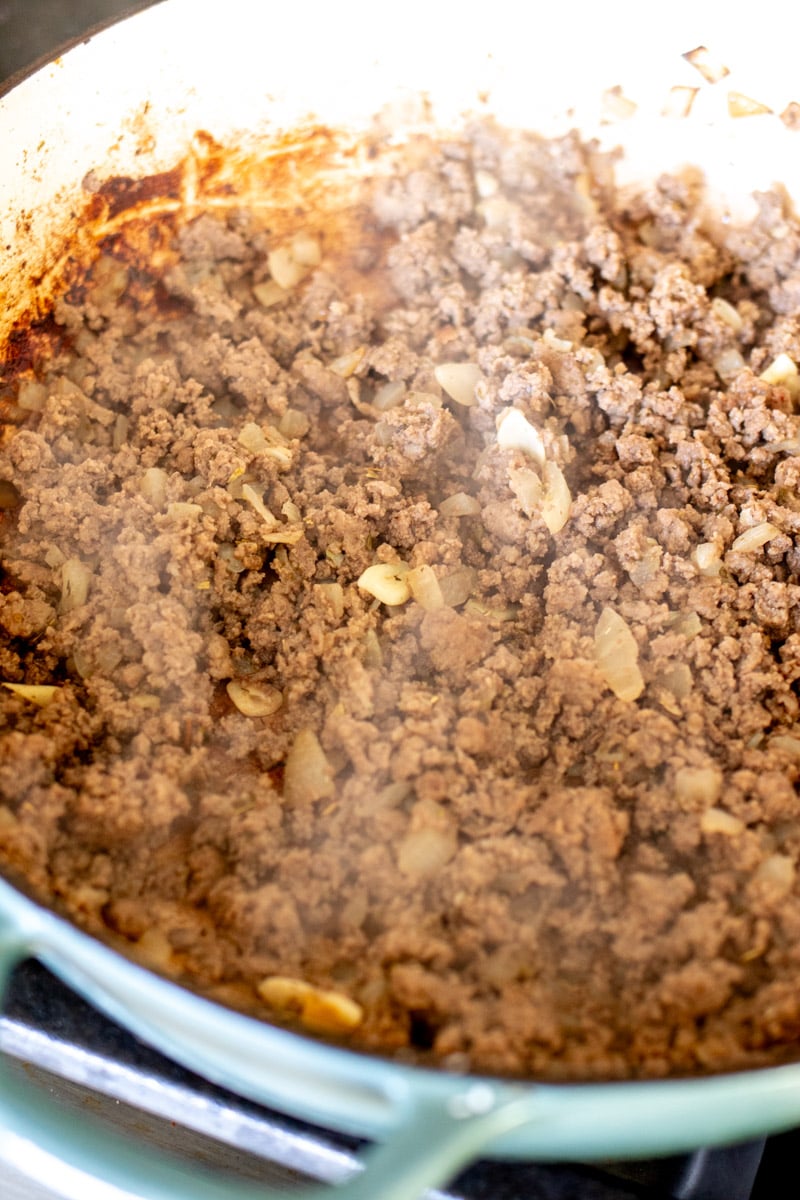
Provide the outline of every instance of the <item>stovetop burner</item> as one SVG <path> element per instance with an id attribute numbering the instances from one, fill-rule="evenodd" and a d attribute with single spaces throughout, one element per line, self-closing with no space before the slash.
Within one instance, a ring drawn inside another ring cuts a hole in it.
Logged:
<path id="1" fill-rule="evenodd" d="M 335 1183 L 355 1169 L 359 1141 L 293 1119 L 238 1097 L 179 1067 L 89 1007 L 38 964 L 28 961 L 15 972 L 0 1029 L 0 1048 L 28 1065 L 28 1073 L 39 1077 L 67 1109 L 87 1110 L 143 1143 L 174 1152 L 192 1163 L 236 1177 L 287 1187 L 303 1179 Z M 693 1200 L 781 1200 L 789 1195 L 790 1165 L 800 1150 L 799 1131 L 738 1146 L 649 1161 L 585 1165 L 480 1163 L 468 1169 L 444 1192 L 430 1192 L 429 1200 Z"/>

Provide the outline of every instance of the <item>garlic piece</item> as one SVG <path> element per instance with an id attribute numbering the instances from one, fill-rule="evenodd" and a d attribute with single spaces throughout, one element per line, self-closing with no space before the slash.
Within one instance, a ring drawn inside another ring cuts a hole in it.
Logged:
<path id="1" fill-rule="evenodd" d="M 618 699 L 629 702 L 638 698 L 644 689 L 644 681 L 638 665 L 638 645 L 628 625 L 620 615 L 606 606 L 602 612 L 596 626 L 594 638 L 595 660 L 602 676 Z"/>
<path id="2" fill-rule="evenodd" d="M 471 407 L 476 405 L 475 389 L 482 376 L 480 369 L 476 364 L 466 363 L 444 363 L 435 367 L 434 372 L 435 379 L 450 398 L 457 403 L 466 407 Z"/>
<path id="3" fill-rule="evenodd" d="M 381 602 L 389 606 L 400 606 L 409 600 L 411 592 L 405 578 L 410 568 L 403 562 L 376 563 L 365 570 L 359 578 L 356 585 Z"/>
<path id="4" fill-rule="evenodd" d="M 517 449 L 527 454 L 542 468 L 545 462 L 545 448 L 540 434 L 519 409 L 505 408 L 496 417 L 497 442 L 500 447 L 506 449 Z"/>
<path id="5" fill-rule="evenodd" d="M 226 690 L 232 702 L 243 715 L 250 717 L 260 717 L 272 715 L 280 708 L 283 702 L 282 693 L 269 685 L 257 682 L 230 680 L 226 686 Z"/>

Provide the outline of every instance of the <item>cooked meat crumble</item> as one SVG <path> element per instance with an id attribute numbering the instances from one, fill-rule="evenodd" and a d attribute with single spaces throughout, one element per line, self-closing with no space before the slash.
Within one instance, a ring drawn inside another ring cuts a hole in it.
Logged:
<path id="1" fill-rule="evenodd" d="M 120 934 L 146 962 L 223 1000 L 361 1048 L 462 1068 L 555 1079 L 654 1076 L 756 1065 L 796 1055 L 800 1026 L 800 731 L 796 732 L 800 670 L 800 376 L 800 227 L 778 195 L 765 195 L 750 226 L 713 228 L 701 219 L 697 182 L 665 177 L 634 198 L 616 195 L 607 164 L 574 137 L 551 142 L 483 125 L 362 186 L 380 236 L 361 257 L 388 281 L 383 299 L 355 288 L 312 221 L 277 242 L 246 210 L 196 217 L 177 233 L 177 260 L 150 291 L 165 303 L 142 305 L 143 281 L 109 250 L 54 310 L 66 346 L 18 383 L 18 430 L 6 446 L 0 489 L 4 541 L 0 633 L 0 763 L 0 846 L 5 862 L 92 932 Z"/>

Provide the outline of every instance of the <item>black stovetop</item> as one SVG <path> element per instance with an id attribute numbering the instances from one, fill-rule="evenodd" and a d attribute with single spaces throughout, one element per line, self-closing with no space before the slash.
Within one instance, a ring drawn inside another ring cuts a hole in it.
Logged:
<path id="1" fill-rule="evenodd" d="M 345 1174 L 358 1143 L 273 1113 L 221 1090 L 173 1064 L 89 1008 L 35 963 L 26 963 L 16 972 L 0 1028 L 0 1047 L 44 1069 L 52 1079 L 67 1078 L 82 1086 L 98 1106 L 106 1097 L 113 1106 L 123 1101 L 154 1113 L 169 1126 L 173 1116 L 207 1136 L 224 1139 L 245 1154 L 270 1154 L 293 1175 L 298 1171 L 331 1181 Z M 590 1166 L 480 1163 L 466 1171 L 445 1193 L 452 1200 L 637 1200 L 782 1200 L 796 1194 L 793 1169 L 800 1154 L 800 1130 L 756 1143 L 654 1162 Z M 0 0 L 0 81 L 7 79 L 99 24 L 145 4 L 124 0 Z"/>

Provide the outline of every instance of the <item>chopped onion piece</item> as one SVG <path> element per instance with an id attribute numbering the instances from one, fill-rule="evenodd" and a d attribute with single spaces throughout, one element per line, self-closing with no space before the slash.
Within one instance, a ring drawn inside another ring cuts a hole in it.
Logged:
<path id="1" fill-rule="evenodd" d="M 354 350 L 344 354 L 333 360 L 329 365 L 329 369 L 338 376 L 346 379 L 353 375 L 362 361 L 366 352 L 366 347 L 362 346 Z"/>
<path id="2" fill-rule="evenodd" d="M 720 551 L 715 543 L 708 542 L 698 544 L 694 549 L 691 555 L 691 559 L 701 575 L 714 578 L 720 574 L 722 566 Z"/>
<path id="3" fill-rule="evenodd" d="M 189 502 L 179 502 L 171 502 L 167 507 L 166 511 L 166 515 L 169 520 L 176 521 L 186 519 L 195 519 L 203 515 L 203 509 L 201 505 Z"/>
<path id="4" fill-rule="evenodd" d="M 774 538 L 780 535 L 780 530 L 770 522 L 761 522 L 746 530 L 735 539 L 731 546 L 732 551 L 745 553 L 759 548 Z"/>
<path id="5" fill-rule="evenodd" d="M 571 507 L 571 495 L 564 476 L 557 464 L 550 461 L 546 461 L 543 468 L 544 491 L 541 508 L 541 516 L 550 533 L 555 535 L 563 528 L 569 518 Z"/>
<path id="6" fill-rule="evenodd" d="M 24 699 L 42 708 L 49 706 L 61 688 L 54 685 L 31 685 L 3 682 L 2 686 Z"/>
<path id="7" fill-rule="evenodd" d="M 487 171 L 482 169 L 475 170 L 475 185 L 478 196 L 482 199 L 487 199 L 497 193 L 499 189 L 499 183 L 496 177 Z"/>
<path id="8" fill-rule="evenodd" d="M 698 613 L 693 611 L 685 614 L 679 614 L 672 624 L 673 631 L 681 634 L 687 638 L 692 638 L 699 634 L 702 628 L 702 623 Z"/>
<path id="9" fill-rule="evenodd" d="M 304 536 L 304 530 L 302 527 L 283 525 L 285 526 L 277 525 L 266 530 L 262 530 L 261 536 L 264 541 L 269 544 L 278 544 L 295 545 Z"/>
<path id="10" fill-rule="evenodd" d="M 344 599 L 344 591 L 341 585 L 337 582 L 326 582 L 315 585 L 316 592 L 328 604 L 337 620 L 341 620 L 345 610 Z"/>
<path id="11" fill-rule="evenodd" d="M 248 451 L 254 454 L 260 453 L 268 447 L 268 443 L 263 430 L 259 425 L 254 422 L 248 422 L 244 424 L 237 437 L 237 442 Z"/>
<path id="12" fill-rule="evenodd" d="M 728 836 L 735 836 L 745 829 L 744 822 L 730 813 L 717 807 L 710 807 L 701 814 L 700 821 L 700 826 L 703 833 L 710 834 L 718 833 Z"/>
<path id="13" fill-rule="evenodd" d="M 698 71 L 706 82 L 713 84 L 718 82 L 730 73 L 728 68 L 704 46 L 700 45 L 691 51 L 685 53 L 681 56 Z"/>
<path id="14" fill-rule="evenodd" d="M 317 988 L 302 980 L 281 976 L 269 976 L 260 982 L 256 989 L 260 997 L 275 1011 L 288 1016 L 295 1015 L 308 1030 L 323 1034 L 333 1034 L 346 1032 L 355 1028 L 362 1023 L 364 1013 L 360 1005 L 342 993 Z"/>
<path id="15" fill-rule="evenodd" d="M 800 738 L 790 735 L 778 735 L 770 738 L 769 743 L 770 749 L 779 749 L 791 755 L 796 758 L 800 759 Z"/>
<path id="16" fill-rule="evenodd" d="M 310 422 L 306 414 L 298 410 L 288 408 L 281 418 L 278 427 L 280 432 L 285 438 L 292 439 L 300 438 L 306 435 L 310 428 Z"/>
<path id="17" fill-rule="evenodd" d="M 249 484 L 243 484 L 241 489 L 243 498 L 247 501 L 262 518 L 270 528 L 277 526 L 278 522 L 275 516 L 265 505 L 263 499 L 253 487 Z"/>
<path id="18" fill-rule="evenodd" d="M 754 873 L 753 878 L 758 882 L 768 884 L 775 890 L 783 894 L 788 893 L 794 885 L 795 877 L 795 867 L 793 857 L 776 853 L 769 856 L 762 861 Z"/>
<path id="19" fill-rule="evenodd" d="M 729 347 L 722 351 L 712 363 L 714 369 L 724 383 L 731 382 L 745 367 L 745 361 L 740 351 L 734 347 Z"/>
<path id="20" fill-rule="evenodd" d="M 500 447 L 506 449 L 518 449 L 531 456 L 541 469 L 545 463 L 545 450 L 543 441 L 539 433 L 519 409 L 509 407 L 502 410 L 496 418 L 497 442 Z"/>
<path id="21" fill-rule="evenodd" d="M 62 580 L 59 610 L 63 615 L 85 604 L 88 598 L 89 588 L 92 577 L 92 571 L 77 558 L 69 558 L 63 564 L 61 570 Z"/>
<path id="22" fill-rule="evenodd" d="M 622 617 L 607 606 L 602 612 L 595 628 L 594 642 L 595 660 L 602 676 L 618 699 L 629 702 L 638 698 L 644 689 L 644 681 L 638 665 L 638 645 L 628 625 Z"/>
<path id="23" fill-rule="evenodd" d="M 310 234 L 300 232 L 293 237 L 290 244 L 290 253 L 295 262 L 306 267 L 314 267 L 320 264 L 322 257 L 321 247 L 318 240 Z"/>
<path id="24" fill-rule="evenodd" d="M 737 309 L 727 301 L 720 297 L 716 297 L 711 300 L 710 307 L 713 313 L 730 328 L 737 333 L 741 332 L 743 325 L 743 320 Z"/>
<path id="25" fill-rule="evenodd" d="M 686 86 L 673 86 L 669 91 L 662 112 L 662 116 L 672 118 L 686 118 L 690 112 L 699 89 Z"/>
<path id="26" fill-rule="evenodd" d="M 465 603 L 469 598 L 477 585 L 477 573 L 474 568 L 463 566 L 440 578 L 439 583 L 445 607 L 457 607 Z"/>
<path id="27" fill-rule="evenodd" d="M 413 599 L 429 612 L 445 607 L 445 603 L 437 576 L 430 565 L 424 564 L 409 571 L 404 578 Z"/>
<path id="28" fill-rule="evenodd" d="M 279 247 L 268 253 L 268 266 L 273 280 L 278 286 L 286 291 L 290 290 L 300 283 L 307 273 L 307 266 L 295 259 L 288 247 Z"/>
<path id="29" fill-rule="evenodd" d="M 445 517 L 457 517 L 478 515 L 481 510 L 479 502 L 472 496 L 464 492 L 458 492 L 446 498 L 439 506 L 439 513 Z"/>
<path id="30" fill-rule="evenodd" d="M 372 401 L 373 407 L 379 411 L 384 412 L 396 407 L 402 402 L 406 389 L 405 382 L 399 381 L 389 381 L 383 384 L 375 390 Z"/>
<path id="31" fill-rule="evenodd" d="M 129 419 L 125 414 L 118 414 L 115 421 L 112 437 L 112 446 L 114 450 L 119 450 L 128 440 L 130 424 Z"/>
<path id="32" fill-rule="evenodd" d="M 773 111 L 770 107 L 738 91 L 732 90 L 728 94 L 728 114 L 733 118 L 749 117 L 749 116 L 769 114 Z"/>
<path id="33" fill-rule="evenodd" d="M 29 411 L 40 411 L 44 408 L 48 394 L 47 389 L 42 383 L 27 378 L 20 383 L 17 396 L 17 403 L 20 408 Z"/>
<path id="34" fill-rule="evenodd" d="M 278 711 L 283 702 L 283 695 L 279 690 L 266 684 L 255 682 L 244 682 L 237 680 L 231 680 L 226 685 L 226 691 L 232 702 L 243 715 L 250 717 L 262 717 L 271 715 Z"/>
<path id="35" fill-rule="evenodd" d="M 760 375 L 759 378 L 771 385 L 784 386 L 792 398 L 796 398 L 800 392 L 800 376 L 797 365 L 787 354 L 781 352 Z"/>
<path id="36" fill-rule="evenodd" d="M 435 367 L 434 374 L 436 380 L 440 386 L 451 399 L 462 406 L 471 407 L 477 403 L 475 389 L 482 376 L 480 369 L 476 364 L 468 363 L 444 363 Z"/>
<path id="37" fill-rule="evenodd" d="M 678 800 L 687 807 L 696 808 L 716 805 L 722 791 L 723 777 L 721 770 L 715 766 L 701 767 L 685 766 L 677 770 L 675 776 L 675 793 Z"/>
<path id="38" fill-rule="evenodd" d="M 166 502 L 166 491 L 168 479 L 167 473 L 162 468 L 152 467 L 144 471 L 139 484 L 141 494 L 157 509 L 162 509 Z"/>
<path id="39" fill-rule="evenodd" d="M 290 749 L 285 762 L 283 796 L 288 805 L 309 804 L 331 796 L 334 792 L 334 778 L 332 769 L 323 749 L 313 729 L 305 728 L 298 732 Z"/>
<path id="40" fill-rule="evenodd" d="M 399 844 L 397 856 L 398 865 L 402 873 L 413 878 L 423 879 L 434 875 L 454 857 L 458 847 L 455 831 L 429 827 L 424 827 L 409 832 Z"/>
<path id="41" fill-rule="evenodd" d="M 676 699 L 681 700 L 689 696 L 693 687 L 693 677 L 690 667 L 684 663 L 677 663 L 666 671 L 661 678 L 660 682 Z"/>
<path id="42" fill-rule="evenodd" d="M 532 468 L 517 468 L 511 467 L 508 472 L 510 488 L 526 516 L 530 517 L 542 511 L 544 490 L 540 476 Z"/>
<path id="43" fill-rule="evenodd" d="M 389 606 L 399 606 L 408 601 L 412 593 L 405 578 L 410 568 L 406 563 L 400 562 L 375 563 L 362 573 L 357 582 L 358 586 L 379 601 Z"/>
<path id="44" fill-rule="evenodd" d="M 251 288 L 256 299 L 263 307 L 267 308 L 275 306 L 283 302 L 289 296 L 289 291 L 285 288 L 280 286 L 273 278 L 269 280 L 255 285 Z"/>

